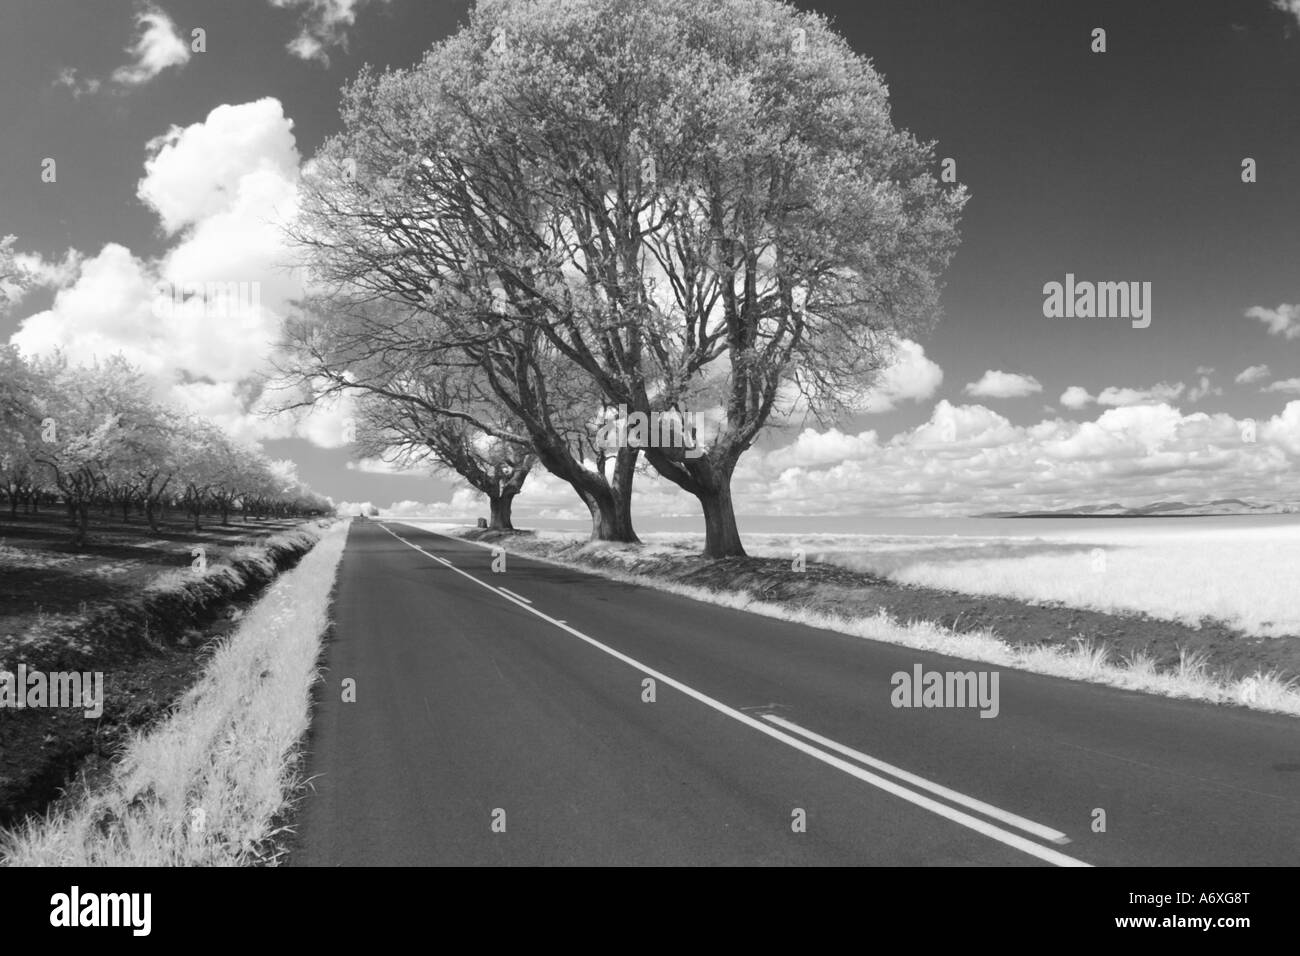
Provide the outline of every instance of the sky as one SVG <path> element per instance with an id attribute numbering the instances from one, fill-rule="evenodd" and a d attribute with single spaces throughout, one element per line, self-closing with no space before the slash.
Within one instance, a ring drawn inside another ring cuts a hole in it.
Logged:
<path id="1" fill-rule="evenodd" d="M 954 514 L 1232 497 L 1300 503 L 1300 0 L 1052 2 L 1037 0 L 821 0 L 800 5 L 820 11 L 885 76 L 895 123 L 930 142 L 970 192 L 959 251 L 946 275 L 942 319 L 927 338 L 900 343 L 896 364 L 882 375 L 865 412 L 828 427 L 800 421 L 775 429 L 743 458 L 733 486 L 741 515 Z M 469 4 L 435 0 L 4 0 L 0 16 L 0 237 L 8 234 L 42 283 L 0 319 L 0 335 L 30 354 L 60 348 L 82 362 L 120 352 L 145 369 L 163 396 L 296 463 L 300 477 L 333 499 L 457 517 L 487 511 L 461 482 L 443 476 L 394 474 L 375 462 L 352 462 L 342 434 L 347 407 L 322 408 L 299 420 L 263 414 L 271 398 L 261 385 L 280 325 L 302 287 L 279 228 L 292 217 L 299 170 L 337 125 L 338 90 L 364 63 L 405 68 L 465 19 Z M 157 282 L 238 281 L 257 283 L 259 305 L 234 322 L 159 316 L 152 303 Z M 1047 315 L 1045 285 L 1130 282 L 1149 315 Z M 516 503 L 518 517 L 584 515 L 569 486 L 539 472 Z M 693 514 L 694 501 L 649 475 L 639 479 L 635 514 Z"/>

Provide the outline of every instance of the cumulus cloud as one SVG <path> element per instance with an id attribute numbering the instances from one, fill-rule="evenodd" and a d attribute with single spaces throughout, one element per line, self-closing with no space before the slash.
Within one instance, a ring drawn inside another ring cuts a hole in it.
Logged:
<path id="1" fill-rule="evenodd" d="M 966 385 L 964 391 L 970 396 L 984 398 L 1010 398 L 1023 397 L 1042 391 L 1042 386 L 1034 377 L 1015 373 L 1009 373 L 998 370 L 987 370 L 978 381 Z"/>
<path id="2" fill-rule="evenodd" d="M 222 425 L 244 441 L 299 435 L 331 447 L 345 409 L 327 404 L 299 418 L 266 418 L 271 396 L 264 395 L 260 379 L 292 299 L 302 297 L 302 279 L 289 268 L 291 256 L 283 246 L 279 224 L 295 210 L 298 160 L 291 124 L 274 98 L 215 108 L 203 122 L 172 130 L 151 142 L 138 196 L 156 212 L 173 245 L 162 255 L 148 260 L 113 242 L 92 256 L 68 259 L 63 282 L 49 309 L 25 318 L 11 341 L 29 355 L 61 349 L 74 361 L 86 362 L 120 353 L 156 380 L 160 394 Z M 58 273 L 64 264 L 44 264 L 48 274 Z"/>
<path id="3" fill-rule="evenodd" d="M 241 205 L 268 202 L 281 206 L 293 196 L 300 160 L 292 131 L 293 121 L 285 117 L 279 100 L 264 98 L 250 103 L 218 106 L 203 121 L 184 128 L 176 126 L 148 142 L 144 176 L 138 185 L 137 196 L 156 212 L 169 235 L 185 227 L 214 219 L 223 214 L 242 213 Z"/>
<path id="4" fill-rule="evenodd" d="M 354 25 L 359 11 L 373 0 L 269 0 L 277 8 L 296 10 L 300 15 L 300 31 L 286 46 L 290 53 L 303 60 L 314 60 L 328 66 L 328 50 L 333 47 L 347 48 L 347 31 Z M 386 3 L 390 0 L 376 0 L 381 3 Z"/>
<path id="5" fill-rule="evenodd" d="M 117 69 L 112 75 L 113 81 L 123 86 L 138 86 L 150 81 L 166 69 L 183 65 L 189 61 L 191 54 L 189 46 L 178 32 L 173 20 L 159 8 L 151 6 L 141 10 L 136 19 L 140 34 L 134 45 L 126 50 L 134 56 L 132 62 Z"/>
<path id="6" fill-rule="evenodd" d="M 1257 306 L 1247 309 L 1245 316 L 1256 319 L 1267 325 L 1268 334 L 1279 335 L 1287 339 L 1300 338 L 1300 304 L 1284 304 L 1273 309 Z"/>
<path id="7" fill-rule="evenodd" d="M 1238 384 L 1252 384 L 1261 381 L 1270 377 L 1271 373 L 1269 366 L 1264 364 L 1247 367 L 1236 376 L 1234 381 Z"/>
<path id="8" fill-rule="evenodd" d="M 1256 442 L 1243 441 L 1243 422 L 1223 413 L 1183 413 L 1168 404 L 1145 404 L 1105 409 L 1093 421 L 1078 422 L 1051 418 L 1022 428 L 984 406 L 937 403 L 928 422 L 883 441 L 873 430 L 857 436 L 807 430 L 790 446 L 742 457 L 733 489 L 739 512 L 751 514 L 911 513 L 965 514 L 983 511 L 1049 509 L 1087 502 L 1114 501 L 1137 504 L 1164 498 L 1254 497 L 1290 501 L 1298 499 L 1293 477 L 1300 462 L 1300 399 L 1272 418 L 1259 423 Z"/>
<path id="9" fill-rule="evenodd" d="M 1284 380 L 1274 381 L 1260 391 L 1272 393 L 1279 393 L 1300 394 L 1300 378 L 1293 378 Z"/>
<path id="10" fill-rule="evenodd" d="M 1169 402 L 1177 399 L 1185 392 L 1186 386 L 1181 382 L 1173 384 L 1162 382 L 1148 388 L 1132 388 L 1110 387 L 1103 389 L 1096 399 L 1097 404 L 1106 406 L 1117 407 L 1142 404 Z"/>
<path id="11" fill-rule="evenodd" d="M 1095 401 L 1094 397 L 1088 393 L 1086 389 L 1079 386 L 1069 386 L 1062 394 L 1059 400 L 1061 404 L 1068 408 L 1075 410 L 1081 409 Z"/>
<path id="12" fill-rule="evenodd" d="M 939 365 L 927 357 L 921 345 L 909 339 L 902 339 L 898 343 L 892 363 L 880 372 L 873 387 L 865 395 L 859 410 L 872 414 L 889 412 L 905 401 L 921 402 L 933 396 L 943 382 L 943 371 Z"/>
<path id="13" fill-rule="evenodd" d="M 969 514 L 987 511 L 1048 509 L 1110 501 L 1136 505 L 1162 499 L 1199 500 L 1234 497 L 1297 502 L 1294 474 L 1300 465 L 1300 400 L 1293 400 L 1277 416 L 1256 422 L 1255 442 L 1245 441 L 1244 421 L 1222 413 L 1184 413 L 1169 405 L 1137 405 L 1102 410 L 1093 421 L 1075 422 L 1055 418 L 1020 427 L 986 406 L 938 401 L 927 421 L 885 440 L 873 429 L 854 435 L 838 429 L 803 429 L 790 444 L 765 451 L 755 449 L 741 458 L 732 486 L 738 513 L 750 515 L 905 514 Z M 515 505 L 516 515 L 584 520 L 588 515 L 567 484 L 539 469 L 531 475 Z M 633 513 L 698 516 L 697 501 L 652 473 L 637 476 Z M 464 487 L 447 503 L 415 506 L 407 513 L 461 520 L 487 512 L 482 497 Z"/>

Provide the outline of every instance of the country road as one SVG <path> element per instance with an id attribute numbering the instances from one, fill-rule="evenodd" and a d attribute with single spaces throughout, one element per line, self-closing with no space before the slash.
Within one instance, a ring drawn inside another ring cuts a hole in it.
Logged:
<path id="1" fill-rule="evenodd" d="M 982 719 L 977 708 L 895 708 L 890 677 L 897 672 L 990 670 L 984 665 L 783 622 L 512 556 L 504 573 L 494 573 L 488 549 L 395 522 L 354 521 L 340 568 L 323 692 L 314 712 L 307 767 L 312 782 L 297 815 L 289 865 L 1026 865 L 1163 866 L 1294 865 L 1300 861 L 1300 730 L 1295 719 L 1150 696 L 1002 669 L 998 716 Z M 355 702 L 343 701 L 343 680 L 355 680 Z"/>

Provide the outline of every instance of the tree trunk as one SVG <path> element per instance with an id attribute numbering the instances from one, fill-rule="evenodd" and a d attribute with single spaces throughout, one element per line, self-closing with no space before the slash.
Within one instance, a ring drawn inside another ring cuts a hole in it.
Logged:
<path id="1" fill-rule="evenodd" d="M 511 513 L 513 500 L 515 496 L 514 492 L 507 491 L 504 495 L 489 495 L 490 518 L 489 529 L 511 531 L 515 530 L 512 523 Z"/>
<path id="2" fill-rule="evenodd" d="M 122 516 L 124 522 L 129 522 L 130 518 L 130 505 L 131 503 L 129 499 L 123 499 L 122 504 Z"/>
<path id="3" fill-rule="evenodd" d="M 608 541 L 634 543 L 639 541 L 633 529 L 630 506 L 630 478 L 639 450 L 634 448 L 620 449 L 616 478 L 625 458 L 629 460 L 626 488 L 621 487 L 618 495 L 603 474 L 597 474 L 587 469 L 574 459 L 562 442 L 551 442 L 544 436 L 534 435 L 534 445 L 540 461 L 555 475 L 569 483 L 590 511 L 592 518 L 591 541 Z"/>
<path id="4" fill-rule="evenodd" d="M 647 459 L 660 475 L 696 497 L 700 503 L 705 520 L 706 538 L 704 556 L 710 558 L 741 557 L 746 556 L 739 534 L 730 487 L 737 456 L 715 461 L 710 454 L 696 459 L 679 460 L 661 449 L 653 448 L 647 451 Z"/>
<path id="5" fill-rule="evenodd" d="M 74 511 L 76 516 L 76 529 L 73 540 L 73 544 L 79 547 L 85 545 L 88 535 L 88 526 L 89 502 L 84 501 L 74 507 Z"/>
<path id="6" fill-rule="evenodd" d="M 145 516 L 152 533 L 158 533 L 158 517 L 153 500 L 151 499 L 144 502 Z"/>
<path id="7" fill-rule="evenodd" d="M 626 529 L 627 537 L 615 539 L 636 543 L 640 541 L 633 530 L 631 502 L 636 465 L 640 452 L 635 448 L 620 448 L 617 453 L 611 486 L 617 527 Z"/>
<path id="8" fill-rule="evenodd" d="M 747 556 L 740 538 L 731 495 L 729 475 L 717 488 L 703 490 L 696 495 L 703 509 L 706 528 L 706 537 L 704 556 L 709 558 L 740 557 Z"/>

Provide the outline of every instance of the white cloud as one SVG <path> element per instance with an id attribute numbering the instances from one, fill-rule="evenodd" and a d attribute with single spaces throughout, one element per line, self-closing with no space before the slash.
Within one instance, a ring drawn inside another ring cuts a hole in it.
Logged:
<path id="1" fill-rule="evenodd" d="M 291 125 L 277 100 L 265 99 L 248 104 L 218 106 L 201 122 L 154 139 L 137 193 L 158 215 L 174 245 L 158 259 L 143 259 L 114 242 L 76 264 L 75 277 L 66 276 L 49 309 L 24 319 L 11 341 L 27 353 L 45 353 L 60 347 L 76 362 L 121 353 L 156 380 L 161 394 L 213 420 L 244 440 L 302 435 L 328 448 L 339 443 L 341 408 L 327 405 L 299 418 L 263 416 L 273 396 L 264 395 L 259 381 L 292 299 L 302 296 L 301 278 L 289 268 L 291 256 L 283 246 L 279 224 L 295 210 L 298 161 Z M 170 294 L 196 291 L 203 292 L 172 308 Z M 233 297 L 224 290 L 234 282 Z"/>
<path id="2" fill-rule="evenodd" d="M 372 0 L 269 0 L 277 8 L 299 10 L 301 22 L 300 31 L 286 46 L 290 53 L 303 60 L 316 60 L 328 66 L 328 50 L 333 47 L 347 48 L 347 32 L 355 23 L 358 12 Z M 390 0 L 377 0 L 385 4 Z"/>
<path id="3" fill-rule="evenodd" d="M 1180 397 L 1187 388 L 1183 383 L 1170 384 L 1163 382 L 1149 388 L 1143 389 L 1111 387 L 1102 390 L 1095 400 L 1100 405 L 1116 407 L 1153 403 L 1170 402 Z"/>
<path id="4" fill-rule="evenodd" d="M 0 301 L 9 306 L 16 305 L 35 288 L 56 288 L 65 285 L 75 277 L 81 265 L 81 255 L 75 250 L 69 247 L 62 260 L 48 260 L 36 253 L 14 253 L 12 259 L 25 281 L 21 285 L 12 278 L 0 279 Z"/>
<path id="5" fill-rule="evenodd" d="M 1269 334 L 1279 335 L 1287 339 L 1293 339 L 1300 338 L 1300 304 L 1287 304 L 1283 303 L 1274 310 L 1258 306 L 1248 309 L 1245 315 L 1263 322 L 1268 328 Z"/>
<path id="6" fill-rule="evenodd" d="M 998 370 L 987 370 L 979 381 L 965 385 L 965 393 L 974 397 L 989 398 L 1012 398 L 1023 397 L 1042 391 L 1042 386 L 1034 377 L 1015 373 L 1009 373 Z"/>
<path id="7" fill-rule="evenodd" d="M 1069 386 L 1062 394 L 1059 400 L 1061 404 L 1068 408 L 1075 410 L 1081 409 L 1092 403 L 1096 399 L 1080 386 Z"/>
<path id="8" fill-rule="evenodd" d="M 300 159 L 294 140 L 292 120 L 287 119 L 278 100 L 268 97 L 246 104 L 216 106 L 203 121 L 183 128 L 175 126 L 147 143 L 146 175 L 138 185 L 137 196 L 157 213 L 169 234 L 232 209 L 243 199 L 257 203 L 276 198 L 275 193 L 293 194 L 283 186 L 295 186 Z"/>
<path id="9" fill-rule="evenodd" d="M 1300 0 L 1273 0 L 1274 7 L 1279 10 L 1290 15 L 1300 22 Z"/>
<path id="10" fill-rule="evenodd" d="M 1208 396 L 1221 396 L 1223 393 L 1222 387 L 1212 386 L 1210 380 L 1206 375 L 1202 375 L 1199 380 L 1198 384 L 1194 385 L 1188 392 L 1188 398 L 1189 402 L 1195 403 Z"/>
<path id="11" fill-rule="evenodd" d="M 902 402 L 927 400 L 935 394 L 943 380 L 943 372 L 940 366 L 927 357 L 921 345 L 909 339 L 901 339 L 897 345 L 893 362 L 879 373 L 874 385 L 866 394 L 860 406 L 860 410 L 867 413 L 882 413 L 892 411 Z"/>
<path id="12" fill-rule="evenodd" d="M 1293 394 L 1300 394 L 1300 378 L 1290 378 L 1292 379 L 1274 381 L 1260 391 L 1270 393 L 1274 393 L 1279 392 Z"/>
<path id="13" fill-rule="evenodd" d="M 1265 364 L 1261 364 L 1248 367 L 1240 372 L 1235 378 L 1236 384 L 1252 384 L 1261 381 L 1270 377 L 1271 373 L 1269 366 Z"/>
<path id="14" fill-rule="evenodd" d="M 1300 465 L 1300 399 L 1259 425 L 1255 443 L 1243 442 L 1242 422 L 1222 413 L 1183 413 L 1170 405 L 1152 404 L 1107 409 L 1086 423 L 1052 418 L 1021 428 L 981 405 L 955 406 L 945 401 L 937 403 L 928 422 L 882 442 L 873 431 L 854 436 L 806 430 L 788 447 L 742 457 L 733 488 L 738 511 L 745 514 L 974 513 L 985 511 L 1046 509 L 1107 501 L 1136 504 L 1162 499 L 1202 500 L 1219 497 L 1250 497 L 1297 501 L 1294 473 Z M 634 509 L 647 511 L 639 490 Z M 689 511 L 690 500 L 677 507 Z"/>
<path id="15" fill-rule="evenodd" d="M 79 99 L 85 95 L 92 95 L 98 92 L 102 85 L 102 81 L 93 77 L 85 79 L 79 78 L 77 69 L 73 67 L 66 67 L 60 71 L 55 81 L 55 85 L 64 87 L 72 91 L 74 98 Z"/>
<path id="16" fill-rule="evenodd" d="M 134 56 L 134 61 L 114 71 L 111 78 L 118 84 L 128 86 L 142 85 L 160 74 L 163 70 L 185 64 L 190 59 L 191 53 L 189 46 L 177 31 L 174 21 L 158 7 L 146 7 L 137 16 L 137 26 L 142 30 L 134 45 L 126 50 Z"/>
<path id="17" fill-rule="evenodd" d="M 347 470 L 359 471 L 363 473 L 413 477 L 429 475 L 434 467 L 433 463 L 410 466 L 405 466 L 379 458 L 365 458 L 358 461 L 349 461 L 346 465 Z"/>

